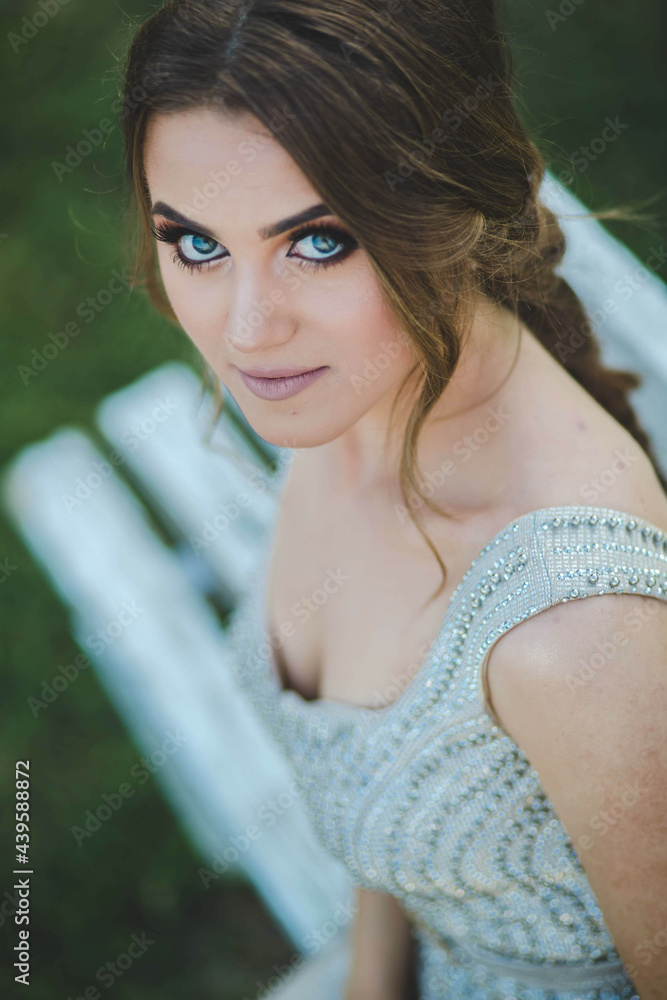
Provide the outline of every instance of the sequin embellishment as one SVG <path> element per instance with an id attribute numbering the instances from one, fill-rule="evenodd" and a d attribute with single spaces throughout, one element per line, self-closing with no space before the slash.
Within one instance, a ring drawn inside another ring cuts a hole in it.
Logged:
<path id="1" fill-rule="evenodd" d="M 570 505 L 544 508 L 518 516 L 483 548 L 453 593 L 442 626 L 422 666 L 399 697 L 383 709 L 369 709 L 328 699 L 308 700 L 280 686 L 263 626 L 263 561 L 230 626 L 237 678 L 292 767 L 315 832 L 327 851 L 344 864 L 354 884 L 394 894 L 414 920 L 420 951 L 421 1000 L 440 1000 L 444 996 L 466 1000 L 638 1000 L 575 851 L 524 754 L 487 712 L 479 668 L 496 639 L 522 620 L 558 603 L 608 593 L 639 593 L 667 601 L 667 539 L 661 530 L 627 513 L 607 508 Z"/>

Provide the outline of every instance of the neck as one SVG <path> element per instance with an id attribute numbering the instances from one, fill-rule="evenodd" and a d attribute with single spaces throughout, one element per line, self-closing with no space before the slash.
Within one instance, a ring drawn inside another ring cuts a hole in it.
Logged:
<path id="1" fill-rule="evenodd" d="M 515 368 L 518 364 L 520 346 L 528 332 L 509 311 L 484 299 L 476 309 L 453 376 L 429 413 L 421 429 L 417 445 L 417 482 L 433 483 L 435 491 L 429 494 L 453 513 L 478 510 L 493 504 L 494 497 L 501 492 L 510 472 L 507 425 L 511 425 L 512 409 L 511 401 L 517 397 Z M 405 390 L 393 422 L 393 433 L 386 448 L 385 442 L 393 394 L 386 397 L 345 433 L 320 449 L 328 471 L 328 479 L 347 494 L 364 494 L 389 489 L 397 498 L 400 452 L 407 416 L 416 398 L 418 368 L 410 390 Z"/>

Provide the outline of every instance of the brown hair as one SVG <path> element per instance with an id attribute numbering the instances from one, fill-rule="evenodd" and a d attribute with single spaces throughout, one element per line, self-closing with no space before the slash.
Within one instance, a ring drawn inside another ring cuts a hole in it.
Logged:
<path id="1" fill-rule="evenodd" d="M 446 584 L 445 565 L 415 516 L 408 492 L 445 517 L 415 480 L 417 438 L 426 417 L 454 372 L 468 323 L 473 293 L 480 292 L 511 310 L 559 360 L 573 377 L 630 433 L 648 455 L 666 492 L 667 484 L 627 396 L 642 380 L 633 372 L 604 368 L 589 316 L 571 286 L 554 272 L 565 251 L 565 239 L 555 216 L 538 198 L 546 163 L 513 109 L 513 61 L 491 0 L 330 0 L 168 0 L 134 35 L 127 59 L 123 87 L 125 157 L 137 235 L 134 281 L 144 284 L 156 308 L 176 322 L 159 277 L 142 156 L 147 122 L 152 114 L 205 106 L 231 114 L 250 112 L 271 132 L 367 253 L 386 296 L 406 331 L 417 361 L 399 388 L 393 408 L 418 367 L 423 371 L 420 393 L 408 417 L 401 453 L 400 489 L 410 515 L 438 561 L 444 578 L 432 600 Z M 588 213 L 595 218 L 630 218 L 619 209 Z"/>

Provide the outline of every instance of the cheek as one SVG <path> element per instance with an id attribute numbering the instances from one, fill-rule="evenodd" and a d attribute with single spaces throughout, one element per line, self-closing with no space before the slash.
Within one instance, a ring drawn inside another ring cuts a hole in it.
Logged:
<path id="1" fill-rule="evenodd" d="M 172 249 L 160 247 L 158 253 L 162 281 L 172 308 L 183 330 L 209 363 L 214 362 L 216 349 L 219 350 L 220 332 L 225 326 L 224 304 L 220 299 L 220 290 L 212 283 L 198 282 L 198 276 L 175 264 L 171 259 Z"/>
<path id="2" fill-rule="evenodd" d="M 343 282 L 308 282 L 301 271 L 292 278 L 292 287 L 286 291 L 283 282 L 278 283 L 288 301 L 279 311 L 287 309 L 298 331 L 312 331 L 312 340 L 302 348 L 334 369 L 352 398 L 358 398 L 363 406 L 368 406 L 385 393 L 398 385 L 416 360 L 408 338 L 383 296 L 367 262 L 361 263 L 348 271 Z M 159 246 L 158 251 L 160 270 L 165 290 L 175 314 L 184 331 L 209 364 L 222 375 L 225 367 L 225 340 L 222 334 L 226 327 L 228 306 L 223 282 L 209 281 L 174 264 L 170 247 Z"/>
<path id="3" fill-rule="evenodd" d="M 348 309 L 336 309 L 337 325 L 341 333 L 339 341 L 340 367 L 356 388 L 362 387 L 372 395 L 377 395 L 398 384 L 415 362 L 415 356 L 409 339 L 400 322 L 382 297 L 377 287 L 368 288 L 352 303 L 347 298 Z M 341 305 L 346 301 L 342 296 Z"/>

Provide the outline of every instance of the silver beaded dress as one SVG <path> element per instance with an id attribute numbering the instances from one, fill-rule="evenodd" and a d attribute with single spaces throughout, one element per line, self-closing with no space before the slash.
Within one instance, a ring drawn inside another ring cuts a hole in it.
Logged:
<path id="1" fill-rule="evenodd" d="M 366 708 L 328 698 L 309 700 L 280 684 L 264 623 L 266 573 L 270 546 L 230 623 L 237 678 L 290 763 L 317 838 L 346 868 L 353 884 L 395 895 L 411 919 L 418 948 L 419 1000 L 638 1000 L 576 853 L 526 757 L 493 717 L 485 698 L 482 667 L 495 640 L 514 625 L 558 603 L 607 593 L 635 593 L 667 600 L 667 540 L 660 529 L 627 512 L 602 507 L 572 505 L 541 508 L 520 515 L 495 535 L 478 555 L 453 594 L 440 629 L 420 669 L 400 695 L 384 708 Z M 278 497 L 287 462 L 276 478 Z"/>

